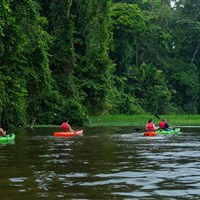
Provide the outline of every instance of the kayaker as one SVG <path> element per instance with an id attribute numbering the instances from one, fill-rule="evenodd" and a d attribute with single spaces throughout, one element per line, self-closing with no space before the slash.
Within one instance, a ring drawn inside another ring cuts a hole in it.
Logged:
<path id="1" fill-rule="evenodd" d="M 68 122 L 68 119 L 65 119 L 63 123 L 62 122 L 61 127 L 62 131 L 67 132 L 73 132 L 72 128 L 71 127 Z"/>
<path id="2" fill-rule="evenodd" d="M 166 120 L 164 118 L 159 124 L 159 128 L 162 129 L 168 130 L 169 128 L 169 126 Z"/>
<path id="3" fill-rule="evenodd" d="M 152 120 L 153 119 L 149 119 L 148 123 L 146 125 L 146 130 L 151 131 L 155 131 L 155 125 Z"/>
<path id="4" fill-rule="evenodd" d="M 159 128 L 162 129 L 166 128 L 164 127 L 166 122 L 164 118 L 159 124 Z"/>
<path id="5" fill-rule="evenodd" d="M 0 127 L 0 135 L 5 136 L 6 136 L 6 131 L 2 130 L 4 129 Z"/>

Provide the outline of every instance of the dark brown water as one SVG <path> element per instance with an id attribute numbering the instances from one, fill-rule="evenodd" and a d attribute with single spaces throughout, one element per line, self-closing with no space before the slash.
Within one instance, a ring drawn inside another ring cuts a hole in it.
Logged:
<path id="1" fill-rule="evenodd" d="M 155 137 L 144 137 L 142 132 L 134 132 L 132 127 L 98 127 L 94 128 L 84 128 L 84 137 L 77 137 L 66 139 L 53 138 L 53 132 L 57 129 L 53 128 L 21 129 L 16 132 L 16 139 L 14 144 L 0 144 L 0 200 L 29 199 L 118 199 L 140 199 L 144 200 L 163 199 L 169 200 L 178 199 L 200 199 L 200 129 L 192 129 L 184 128 L 182 133 L 175 135 L 171 135 Z"/>

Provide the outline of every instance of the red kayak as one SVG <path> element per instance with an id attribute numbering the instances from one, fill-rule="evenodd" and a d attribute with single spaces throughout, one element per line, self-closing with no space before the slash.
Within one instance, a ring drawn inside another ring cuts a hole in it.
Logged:
<path id="1" fill-rule="evenodd" d="M 152 131 L 147 131 L 149 132 L 145 132 L 144 135 L 145 136 L 156 136 L 158 134 L 156 132 Z"/>
<path id="2" fill-rule="evenodd" d="M 61 131 L 63 132 L 54 132 L 54 137 L 67 137 L 78 136 L 82 136 L 83 134 L 83 130 L 79 130 L 77 131 L 67 132 Z"/>

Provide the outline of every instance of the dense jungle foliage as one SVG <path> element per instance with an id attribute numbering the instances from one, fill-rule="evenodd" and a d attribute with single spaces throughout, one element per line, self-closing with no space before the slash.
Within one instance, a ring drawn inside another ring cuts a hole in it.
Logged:
<path id="1" fill-rule="evenodd" d="M 100 115 L 107 111 L 111 114 L 140 114 L 147 113 L 168 114 L 172 113 L 181 114 L 200 114 L 199 84 L 200 70 L 200 1 L 194 0 L 100 0 L 18 0 L 1 0 L 0 5 L 0 123 L 6 128 L 19 123 L 29 124 L 35 121 L 39 124 L 59 124 L 61 120 L 67 117 L 72 125 L 83 125 L 89 115 Z"/>

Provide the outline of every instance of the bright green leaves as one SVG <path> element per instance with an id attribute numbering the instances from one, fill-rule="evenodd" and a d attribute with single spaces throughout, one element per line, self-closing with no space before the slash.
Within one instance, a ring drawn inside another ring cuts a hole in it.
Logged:
<path id="1" fill-rule="evenodd" d="M 191 64 L 178 59 L 174 59 L 169 62 L 170 69 L 169 67 L 167 74 L 168 74 L 170 84 L 172 85 L 175 90 L 175 93 L 173 97 L 173 101 L 179 111 L 183 112 L 192 113 L 196 113 L 198 109 L 198 103 L 199 87 L 200 87 L 197 68 L 194 64 Z"/>
<path id="2" fill-rule="evenodd" d="M 32 109 L 31 112 L 27 113 L 29 109 L 29 102 L 39 96 L 44 92 L 49 92 L 51 88 L 51 75 L 48 64 L 48 43 L 51 39 L 48 35 L 42 28 L 43 23 L 45 23 L 44 18 L 40 17 L 38 4 L 34 1 L 30 0 L 16 2 L 7 0 L 0 2 L 0 8 L 2 12 L 0 12 L 0 18 L 1 22 L 0 27 L 0 42 L 1 46 L 0 53 L 0 67 L 2 75 L 2 79 L 4 86 L 3 101 L 0 115 L 2 119 L 8 119 L 2 122 L 8 125 L 18 122 L 26 122 L 27 118 L 31 117 L 34 107 L 36 103 L 31 105 Z M 40 107 L 40 101 L 37 102 L 37 107 Z"/>
<path id="3" fill-rule="evenodd" d="M 142 63 L 141 65 L 137 66 L 133 66 L 129 67 L 129 70 L 127 74 L 127 86 L 128 84 L 126 91 L 129 91 L 130 94 L 134 94 L 139 103 L 142 108 L 149 112 L 155 113 L 160 113 L 164 114 L 169 112 L 171 108 L 170 105 L 171 98 L 171 94 L 167 86 L 167 82 L 165 79 L 163 72 L 159 70 L 154 66 L 150 64 Z M 164 102 L 162 102 L 163 100 L 164 98 Z"/>
<path id="4" fill-rule="evenodd" d="M 137 48 L 138 42 L 141 38 L 146 28 L 145 25 L 144 19 L 141 11 L 138 6 L 134 4 L 118 3 L 113 5 L 111 15 L 111 25 L 113 33 L 113 42 L 114 40 L 112 55 L 114 61 L 115 59 L 116 65 L 116 75 L 121 76 L 125 71 L 126 73 L 126 68 L 128 65 L 132 65 L 137 63 L 137 60 L 135 60 L 137 52 Z"/>
<path id="5" fill-rule="evenodd" d="M 145 25 L 141 10 L 140 11 L 139 7 L 135 4 L 117 3 L 112 6 L 112 15 L 111 13 L 112 23 L 113 29 L 117 31 L 121 31 L 125 34 L 130 35 L 140 34 L 144 32 L 145 30 Z"/>
<path id="6" fill-rule="evenodd" d="M 50 10 L 49 21 L 51 22 L 49 28 L 50 32 L 53 37 L 53 41 L 50 47 L 51 54 L 55 56 L 50 58 L 51 68 L 58 88 L 67 104 L 69 99 L 73 99 L 78 104 L 82 105 L 91 113 L 97 113 L 106 107 L 106 102 L 109 84 L 108 83 L 110 76 L 109 72 L 112 65 L 108 53 L 110 42 L 109 18 L 110 12 L 111 1 L 104 0 L 100 1 L 89 0 L 87 1 L 73 1 L 70 0 L 66 1 L 52 1 L 50 4 Z"/>
<path id="7" fill-rule="evenodd" d="M 53 111 L 59 110 L 59 115 L 64 118 L 67 110 L 70 119 L 82 123 L 86 117 L 86 113 L 93 114 L 98 114 L 109 108 L 109 112 L 129 114 L 147 112 L 166 113 L 179 111 L 183 112 L 196 113 L 199 109 L 199 87 L 200 58 L 199 54 L 200 44 L 199 2 L 194 0 L 177 0 L 174 9 L 170 5 L 171 1 L 151 0 L 124 0 L 120 1 L 102 0 L 81 0 L 77 1 L 67 0 L 38 1 L 28 0 L 15 1 L 11 0 L 1 0 L 0 5 L 0 86 L 0 109 L 1 119 L 9 115 L 7 122 L 36 118 L 38 123 L 54 123 L 54 117 L 49 115 Z M 36 2 L 40 3 L 41 9 Z"/>

